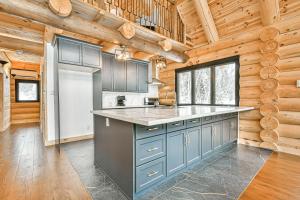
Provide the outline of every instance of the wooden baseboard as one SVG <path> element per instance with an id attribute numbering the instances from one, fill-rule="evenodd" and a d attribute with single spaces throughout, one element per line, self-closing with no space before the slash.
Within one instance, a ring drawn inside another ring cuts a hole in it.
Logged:
<path id="1" fill-rule="evenodd" d="M 71 137 L 69 137 L 61 139 L 61 141 L 59 142 L 64 143 L 74 142 L 78 141 L 90 139 L 94 138 L 94 134 L 86 134 L 86 135 Z M 51 146 L 55 145 L 58 141 L 54 140 L 46 141 L 45 139 L 45 146 Z"/>

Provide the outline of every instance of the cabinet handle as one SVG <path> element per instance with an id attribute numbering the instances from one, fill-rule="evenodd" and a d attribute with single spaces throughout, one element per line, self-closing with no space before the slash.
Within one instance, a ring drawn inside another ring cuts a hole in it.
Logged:
<path id="1" fill-rule="evenodd" d="M 149 149 L 146 151 L 150 152 L 160 149 L 158 147 L 154 147 L 154 148 Z"/>
<path id="2" fill-rule="evenodd" d="M 146 130 L 151 131 L 158 130 L 160 128 L 156 127 L 153 127 L 155 128 L 149 128 Z"/>
<path id="3" fill-rule="evenodd" d="M 193 120 L 188 122 L 192 123 L 196 123 L 198 121 L 196 120 Z"/>
<path id="4" fill-rule="evenodd" d="M 153 171 L 149 172 L 147 176 L 150 177 L 151 177 L 159 173 L 158 171 L 155 171 L 151 170 Z"/>
<path id="5" fill-rule="evenodd" d="M 178 123 L 171 124 L 174 126 L 178 126 L 182 124 L 179 123 Z"/>

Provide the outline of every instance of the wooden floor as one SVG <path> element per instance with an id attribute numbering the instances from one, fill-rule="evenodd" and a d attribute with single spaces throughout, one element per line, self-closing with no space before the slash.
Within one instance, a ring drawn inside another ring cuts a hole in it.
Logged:
<path id="1" fill-rule="evenodd" d="M 273 153 L 264 166 L 241 196 L 239 200 L 300 200 L 300 156 L 296 156 L 283 153 Z"/>
<path id="2" fill-rule="evenodd" d="M 42 136 L 39 130 L 38 124 L 29 124 L 31 125 L 14 126 L 7 131 L 3 133 L 0 132 L 0 200 L 48 200 L 87 200 L 92 199 L 81 182 L 77 174 L 64 154 L 65 153 L 58 154 L 54 147 L 47 148 L 43 147 Z"/>

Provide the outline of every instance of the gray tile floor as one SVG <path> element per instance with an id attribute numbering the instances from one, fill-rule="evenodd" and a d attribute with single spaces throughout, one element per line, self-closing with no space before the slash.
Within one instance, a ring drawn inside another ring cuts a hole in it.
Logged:
<path id="1" fill-rule="evenodd" d="M 250 182 L 267 159 L 271 152 L 269 151 L 247 146 L 233 144 L 225 149 L 221 152 L 205 160 L 200 164 L 194 166 L 185 172 L 176 176 L 164 183 L 158 185 L 141 196 L 138 200 L 230 200 L 237 199 L 240 194 Z M 126 198 L 110 180 L 101 169 L 94 166 L 94 153 L 93 140 L 76 142 L 63 145 L 64 150 L 78 174 L 90 193 L 94 200 L 126 200 Z"/>

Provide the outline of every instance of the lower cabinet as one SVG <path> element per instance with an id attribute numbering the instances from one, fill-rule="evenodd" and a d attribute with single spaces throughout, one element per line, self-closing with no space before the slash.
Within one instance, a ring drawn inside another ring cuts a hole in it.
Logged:
<path id="1" fill-rule="evenodd" d="M 213 137 L 212 139 L 213 133 L 213 124 L 207 124 L 202 126 L 202 139 L 201 143 L 202 149 L 202 156 L 205 157 L 211 153 L 212 153 L 213 149 L 213 142 L 212 144 Z"/>
<path id="2" fill-rule="evenodd" d="M 223 133 L 223 144 L 226 144 L 230 142 L 230 125 L 231 119 L 227 119 L 225 120 L 224 120 L 222 125 Z"/>
<path id="3" fill-rule="evenodd" d="M 201 160 L 201 127 L 197 127 L 193 128 L 187 129 L 186 134 L 186 149 L 187 161 L 187 165 L 190 165 Z"/>
<path id="4" fill-rule="evenodd" d="M 235 117 L 228 120 L 230 120 L 230 127 L 229 125 L 230 133 L 230 141 L 234 141 L 238 139 L 238 119 L 239 118 Z"/>
<path id="5" fill-rule="evenodd" d="M 213 144 L 213 149 L 215 150 L 221 147 L 222 147 L 223 142 L 222 141 L 222 121 L 218 121 L 220 122 L 216 122 L 211 125 L 213 125 L 212 129 L 213 133 L 212 132 Z"/>
<path id="6" fill-rule="evenodd" d="M 168 176 L 177 172 L 186 167 L 186 145 L 185 147 L 186 139 L 186 132 L 187 131 L 183 130 L 182 131 L 178 131 L 170 133 L 167 134 L 167 174 Z"/>

